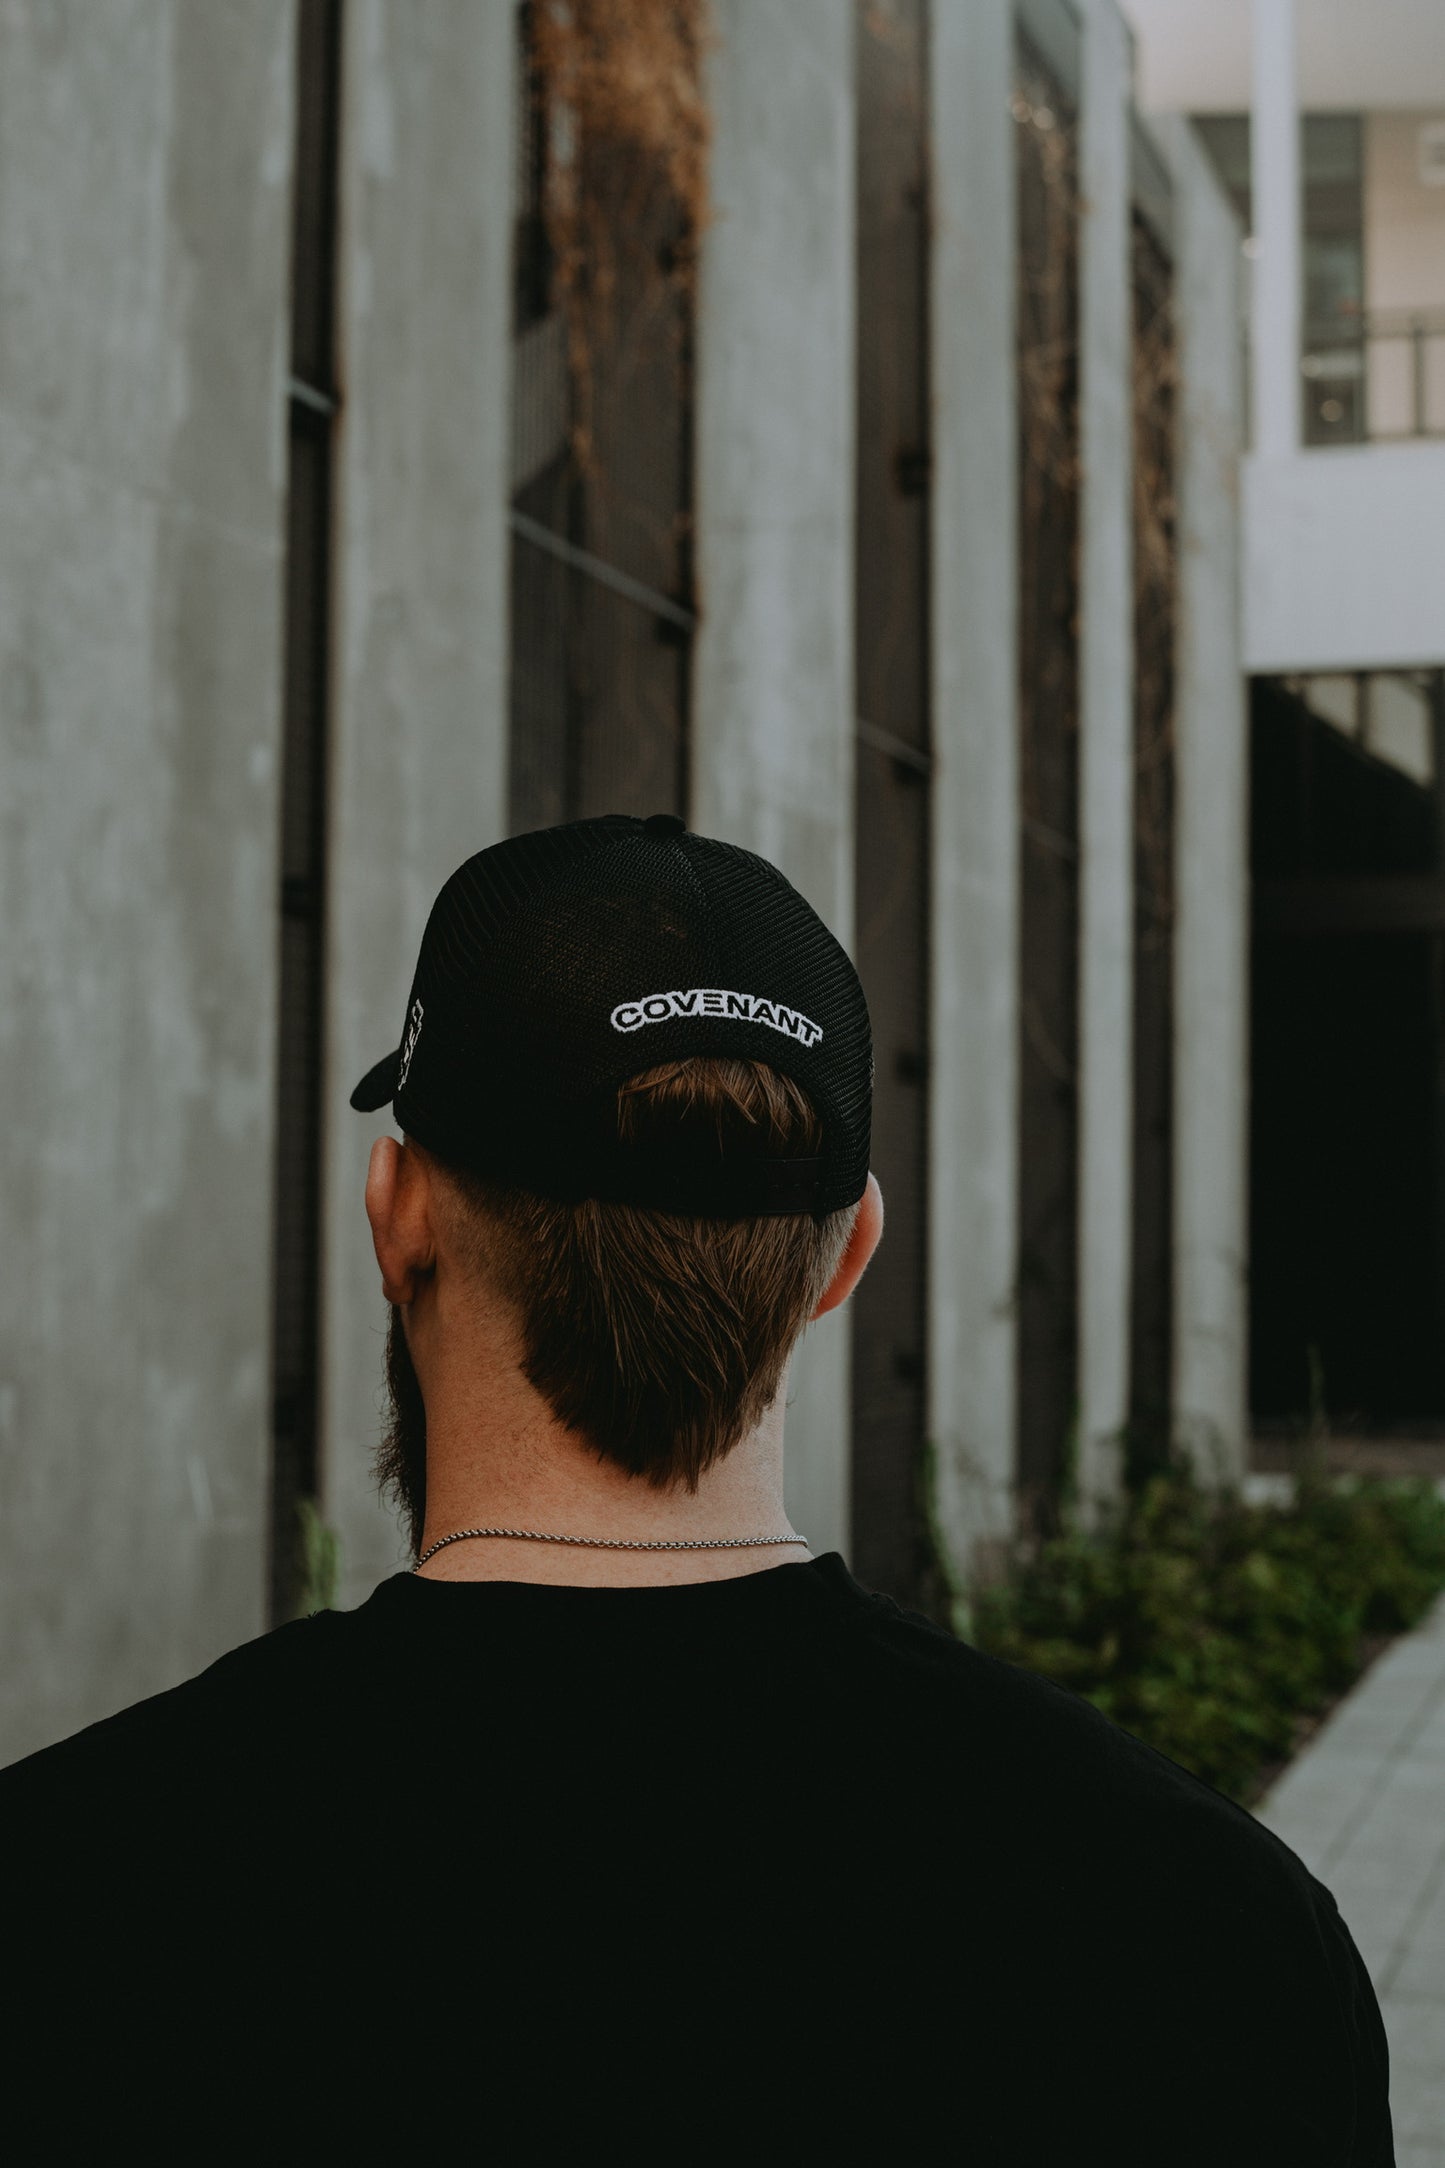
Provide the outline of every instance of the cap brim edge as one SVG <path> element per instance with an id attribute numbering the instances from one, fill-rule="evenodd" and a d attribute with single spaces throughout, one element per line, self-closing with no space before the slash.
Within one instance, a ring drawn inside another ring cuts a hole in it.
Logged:
<path id="1" fill-rule="evenodd" d="M 353 1110 L 371 1112 L 390 1104 L 394 1098 L 400 1068 L 401 1052 L 399 1047 L 374 1065 L 354 1088 L 349 1103 Z"/>

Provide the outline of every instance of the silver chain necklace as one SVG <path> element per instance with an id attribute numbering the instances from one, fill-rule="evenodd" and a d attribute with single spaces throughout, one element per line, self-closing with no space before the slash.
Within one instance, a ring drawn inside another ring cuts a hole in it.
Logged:
<path id="1" fill-rule="evenodd" d="M 582 1536 L 497 1527 L 480 1527 L 460 1530 L 437 1539 L 420 1554 L 412 1571 L 416 1572 L 442 1548 L 457 1541 L 484 1538 L 504 1538 L 610 1550 L 675 1552 L 775 1546 L 805 1546 L 805 1540 L 793 1534 L 711 1539 L 644 1540 L 594 1538 Z"/>

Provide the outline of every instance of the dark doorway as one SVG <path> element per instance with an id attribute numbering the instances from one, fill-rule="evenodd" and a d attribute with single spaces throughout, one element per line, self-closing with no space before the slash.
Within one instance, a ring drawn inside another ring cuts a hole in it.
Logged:
<path id="1" fill-rule="evenodd" d="M 1254 684 L 1252 705 L 1254 921 L 1252 1005 L 1251 1259 L 1251 1402 L 1259 1430 L 1288 1429 L 1313 1413 L 1341 1432 L 1439 1431 L 1445 1421 L 1445 1257 L 1445 864 L 1441 855 L 1440 680 L 1425 676 Z M 1392 716 L 1393 743 L 1386 743 L 1381 718 Z"/>

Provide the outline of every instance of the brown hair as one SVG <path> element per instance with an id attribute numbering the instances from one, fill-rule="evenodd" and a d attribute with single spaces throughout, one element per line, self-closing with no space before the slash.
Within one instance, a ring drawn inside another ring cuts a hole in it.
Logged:
<path id="1" fill-rule="evenodd" d="M 818 1220 L 808 1216 L 723 1220 L 684 1217 L 594 1199 L 570 1205 L 497 1185 L 447 1167 L 442 1182 L 456 1206 L 448 1232 L 463 1261 L 510 1301 L 521 1322 L 525 1373 L 561 1421 L 605 1458 L 661 1489 L 678 1482 L 689 1488 L 758 1421 L 776 1396 L 786 1358 L 834 1275 L 856 1218 L 856 1205 Z M 730 1151 L 805 1157 L 819 1149 L 821 1125 L 799 1086 L 760 1062 L 699 1057 L 661 1065 L 630 1080 L 618 1093 L 618 1136 L 642 1143 L 696 1124 L 707 1124 Z"/>

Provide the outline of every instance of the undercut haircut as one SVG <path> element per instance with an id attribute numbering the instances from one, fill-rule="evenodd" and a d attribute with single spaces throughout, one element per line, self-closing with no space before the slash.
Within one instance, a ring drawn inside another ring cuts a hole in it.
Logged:
<path id="1" fill-rule="evenodd" d="M 857 1216 L 857 1204 L 831 1214 L 734 1219 L 687 1217 L 608 1201 L 560 1202 L 497 1184 L 432 1159 L 442 1177 L 445 1232 L 465 1271 L 476 1273 L 509 1303 L 520 1321 L 524 1373 L 562 1423 L 600 1456 L 659 1489 L 689 1489 L 757 1423 L 775 1399 L 788 1356 L 837 1270 Z M 790 1079 L 757 1061 L 709 1057 L 667 1062 L 630 1079 L 617 1094 L 618 1138 L 646 1145 L 703 1124 L 729 1155 L 807 1157 L 821 1149 L 821 1123 L 806 1093 Z"/>

